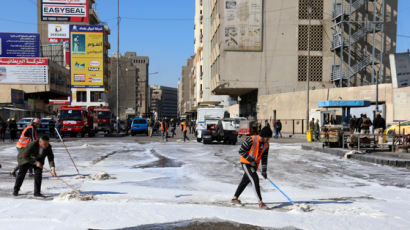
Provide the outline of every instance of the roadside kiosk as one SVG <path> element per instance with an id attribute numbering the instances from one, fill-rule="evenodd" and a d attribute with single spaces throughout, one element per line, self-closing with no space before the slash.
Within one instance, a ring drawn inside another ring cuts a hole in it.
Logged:
<path id="1" fill-rule="evenodd" d="M 371 101 L 359 100 L 339 100 L 335 101 L 318 101 L 318 107 L 323 108 L 329 109 L 330 108 L 337 109 L 342 108 L 342 117 L 341 124 L 324 124 L 321 128 L 320 137 L 320 141 L 325 144 L 330 145 L 342 146 L 344 141 L 342 136 L 346 133 L 351 134 L 350 124 L 351 114 L 351 108 L 363 107 L 367 107 L 371 105 Z"/>

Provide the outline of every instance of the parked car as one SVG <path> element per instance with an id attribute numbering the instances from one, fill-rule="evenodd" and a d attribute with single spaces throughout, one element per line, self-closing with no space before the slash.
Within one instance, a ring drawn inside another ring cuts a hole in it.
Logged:
<path id="1" fill-rule="evenodd" d="M 235 121 L 236 120 L 227 118 L 222 120 L 223 132 L 223 136 L 219 135 L 217 131 L 217 124 L 219 120 L 215 119 L 206 119 L 206 124 L 207 128 L 203 130 L 202 129 L 202 134 L 203 144 L 209 144 L 215 141 L 218 142 L 222 142 L 225 144 L 230 144 L 234 145 L 237 143 L 238 137 L 238 133 L 236 130 L 235 125 Z"/>
<path id="2" fill-rule="evenodd" d="M 133 136 L 134 136 L 138 133 L 143 133 L 147 135 L 148 137 L 148 123 L 146 119 L 142 118 L 134 118 L 132 121 L 131 125 L 131 129 L 130 129 L 132 137 Z"/>
<path id="3" fill-rule="evenodd" d="M 396 123 L 386 129 L 384 133 L 386 135 L 393 135 L 393 133 L 398 134 L 399 134 L 399 123 Z M 400 133 L 403 134 L 410 134 L 410 119 L 409 121 L 401 122 L 400 125 Z"/>
<path id="4" fill-rule="evenodd" d="M 33 122 L 34 118 L 23 118 L 17 122 L 17 127 L 18 131 L 22 131 L 23 130 L 29 125 Z"/>
<path id="5" fill-rule="evenodd" d="M 241 122 L 240 120 L 239 128 L 238 132 L 240 136 L 245 135 L 243 136 L 248 136 L 255 135 L 257 132 L 257 122 L 252 120 L 242 120 Z"/>
<path id="6" fill-rule="evenodd" d="M 55 120 L 51 118 L 43 118 L 41 119 L 41 123 L 40 127 L 36 130 L 39 132 L 49 132 L 50 123 L 54 124 L 54 127 L 56 126 L 55 123 L 56 124 Z"/>
<path id="7" fill-rule="evenodd" d="M 126 127 L 125 120 L 121 119 L 120 118 L 119 124 L 120 122 L 120 132 L 124 131 L 124 132 L 126 131 Z M 113 132 L 116 132 L 117 130 L 117 125 L 118 127 L 116 120 L 112 120 L 112 122 Z"/>

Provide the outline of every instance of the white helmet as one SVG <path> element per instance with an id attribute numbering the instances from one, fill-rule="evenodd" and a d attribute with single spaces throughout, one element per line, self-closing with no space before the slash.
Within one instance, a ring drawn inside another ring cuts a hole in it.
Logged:
<path id="1" fill-rule="evenodd" d="M 35 118 L 33 121 L 34 124 L 40 125 L 41 123 L 41 122 L 39 118 Z"/>

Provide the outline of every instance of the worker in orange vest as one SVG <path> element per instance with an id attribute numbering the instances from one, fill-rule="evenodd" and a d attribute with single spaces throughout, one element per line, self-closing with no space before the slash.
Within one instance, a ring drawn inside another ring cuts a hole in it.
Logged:
<path id="1" fill-rule="evenodd" d="M 181 125 L 182 133 L 183 131 L 184 142 L 185 142 L 187 138 L 189 142 L 189 138 L 187 136 L 187 132 L 188 130 L 187 125 L 185 120 L 179 125 Z"/>
<path id="2" fill-rule="evenodd" d="M 166 120 L 167 119 L 163 119 L 160 124 L 161 126 L 162 137 L 165 142 L 167 141 L 167 137 L 168 133 L 167 134 L 168 128 L 168 124 Z"/>
<path id="3" fill-rule="evenodd" d="M 21 135 L 16 145 L 16 146 L 18 153 L 22 152 L 27 145 L 28 144 L 34 141 L 38 140 L 37 132 L 37 128 L 39 128 L 41 123 L 40 119 L 36 118 L 35 118 L 32 123 L 32 124 L 26 127 L 21 134 Z M 10 174 L 14 176 L 15 177 L 16 176 L 16 172 L 19 168 L 19 166 L 16 166 Z M 33 170 L 31 167 L 29 170 L 29 176 L 33 176 Z"/>
<path id="4" fill-rule="evenodd" d="M 259 208 L 266 209 L 267 207 L 262 200 L 262 198 L 260 190 L 258 174 L 257 173 L 260 163 L 262 163 L 262 176 L 267 180 L 267 164 L 269 148 L 269 141 L 272 136 L 272 131 L 269 126 L 265 126 L 261 131 L 259 135 L 252 136 L 247 138 L 240 148 L 239 152 L 241 156 L 240 160 L 244 174 L 232 200 L 232 204 L 241 204 L 241 202 L 238 198 L 250 182 L 252 185 L 258 200 Z"/>

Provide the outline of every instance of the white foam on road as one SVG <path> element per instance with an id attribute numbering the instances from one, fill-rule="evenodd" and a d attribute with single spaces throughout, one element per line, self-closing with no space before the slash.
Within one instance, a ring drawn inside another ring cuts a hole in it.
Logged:
<path id="1" fill-rule="evenodd" d="M 109 229 L 203 218 L 215 218 L 259 226 L 279 228 L 289 226 L 305 229 L 406 229 L 410 226 L 410 193 L 408 185 L 410 181 L 410 174 L 408 170 L 385 167 L 363 162 L 351 161 L 317 152 L 301 150 L 300 146 L 272 144 L 269 158 L 268 173 L 274 182 L 296 202 L 292 207 L 283 196 L 268 182 L 261 178 L 262 195 L 271 210 L 257 210 L 257 202 L 251 187 L 247 188 L 241 197 L 245 207 L 230 206 L 229 202 L 243 174 L 239 163 L 238 146 L 204 145 L 193 142 L 185 143 L 157 143 L 139 144 L 132 141 L 118 141 L 111 143 L 103 139 L 84 139 L 66 143 L 78 166 L 82 176 L 78 176 L 61 143 L 54 143 L 57 171 L 61 178 L 84 194 L 92 194 L 94 199 L 89 201 L 82 201 L 74 199 L 55 199 L 51 201 L 25 200 L 2 196 L 0 200 L 0 229 L 79 229 L 96 228 Z M 59 181 L 48 177 L 43 182 L 43 193 L 54 196 L 71 190 Z M 22 188 L 22 193 L 30 193 L 33 187 L 32 180 L 26 180 Z M 93 180 L 89 178 L 103 173 L 113 178 L 107 180 Z M 0 149 L 0 158 L 11 155 L 12 147 Z M 13 186 L 11 181 L 2 182 L 0 188 L 5 191 Z"/>

